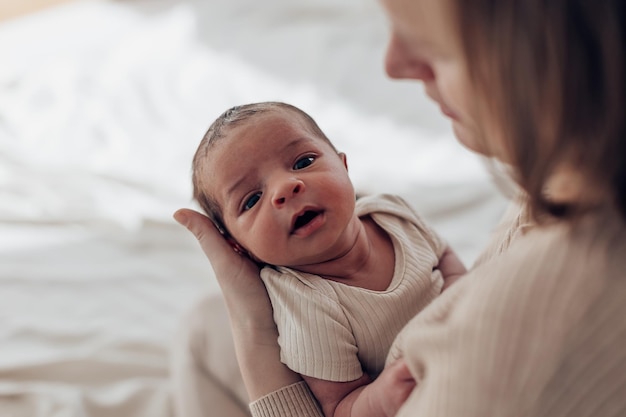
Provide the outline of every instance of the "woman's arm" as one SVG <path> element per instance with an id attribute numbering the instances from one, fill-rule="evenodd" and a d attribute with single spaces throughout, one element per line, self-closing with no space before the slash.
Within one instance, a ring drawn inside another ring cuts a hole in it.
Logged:
<path id="1" fill-rule="evenodd" d="M 175 219 L 193 233 L 210 262 L 222 291 L 229 314 L 237 358 L 240 366 L 244 382 L 252 402 L 280 389 L 301 381 L 300 376 L 292 371 L 280 362 L 279 355 L 280 348 L 277 342 L 277 330 L 273 320 L 271 304 L 265 288 L 259 277 L 259 267 L 248 258 L 235 253 L 208 217 L 189 209 L 180 209 L 174 215 Z"/>

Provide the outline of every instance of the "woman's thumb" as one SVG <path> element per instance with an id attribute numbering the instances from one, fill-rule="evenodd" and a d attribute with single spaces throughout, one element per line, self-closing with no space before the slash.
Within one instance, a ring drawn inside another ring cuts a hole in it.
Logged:
<path id="1" fill-rule="evenodd" d="M 184 208 L 176 211 L 173 216 L 176 221 L 190 231 L 200 243 L 204 250 L 208 249 L 205 246 L 216 240 L 221 241 L 224 239 L 211 239 L 211 233 L 220 234 L 212 221 L 206 216 L 194 210 Z"/>

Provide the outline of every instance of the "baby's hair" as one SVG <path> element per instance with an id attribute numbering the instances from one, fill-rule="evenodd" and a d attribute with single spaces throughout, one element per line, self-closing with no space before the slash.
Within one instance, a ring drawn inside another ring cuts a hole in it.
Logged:
<path id="1" fill-rule="evenodd" d="M 204 168 L 207 162 L 207 156 L 214 144 L 224 138 L 230 129 L 250 120 L 257 116 L 271 112 L 277 112 L 286 111 L 295 113 L 302 119 L 313 134 L 326 142 L 336 151 L 334 146 L 312 117 L 302 110 L 290 104 L 274 101 L 268 101 L 234 106 L 224 112 L 211 124 L 203 137 L 193 158 L 192 169 L 193 197 L 204 211 L 214 222 L 223 234 L 227 234 L 227 230 L 223 221 L 222 210 L 217 201 L 206 192 L 206 181 L 211 180 L 206 177 Z"/>

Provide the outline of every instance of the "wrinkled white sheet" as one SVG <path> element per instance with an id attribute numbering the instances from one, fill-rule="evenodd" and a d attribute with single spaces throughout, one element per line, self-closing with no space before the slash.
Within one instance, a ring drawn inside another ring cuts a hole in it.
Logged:
<path id="1" fill-rule="evenodd" d="M 0 203 L 0 416 L 22 417 L 171 416 L 168 374 L 168 353 L 178 319 L 202 293 L 218 291 L 209 266 L 193 239 L 170 219 L 176 207 L 191 206 L 190 159 L 206 127 L 221 112 L 232 105 L 261 100 L 284 100 L 299 106 L 311 114 L 339 148 L 347 153 L 352 178 L 360 191 L 400 193 L 415 205 L 469 264 L 474 259 L 506 204 L 491 184 L 482 162 L 456 144 L 446 123 L 416 84 L 390 81 L 384 75 L 382 61 L 387 33 L 384 17 L 373 0 L 212 0 L 97 1 L 83 0 L 0 24 Z"/>

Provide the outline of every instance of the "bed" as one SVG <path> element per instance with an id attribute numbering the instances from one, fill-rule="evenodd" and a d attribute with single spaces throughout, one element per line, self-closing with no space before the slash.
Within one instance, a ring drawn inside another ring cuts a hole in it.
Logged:
<path id="1" fill-rule="evenodd" d="M 375 0 L 125 0 L 77 0 L 0 23 L 0 204 L 0 416 L 9 417 L 173 416 L 168 361 L 177 326 L 187 309 L 207 294 L 220 294 L 210 267 L 193 238 L 171 219 L 177 207 L 196 207 L 191 200 L 190 161 L 198 142 L 211 121 L 229 106 L 253 101 L 280 100 L 297 105 L 312 115 L 338 148 L 347 153 L 351 177 L 360 193 L 388 192 L 403 195 L 446 238 L 468 265 L 475 259 L 507 204 L 491 181 L 483 162 L 456 143 L 446 122 L 416 83 L 392 81 L 385 76 L 382 64 L 388 25 Z"/>

